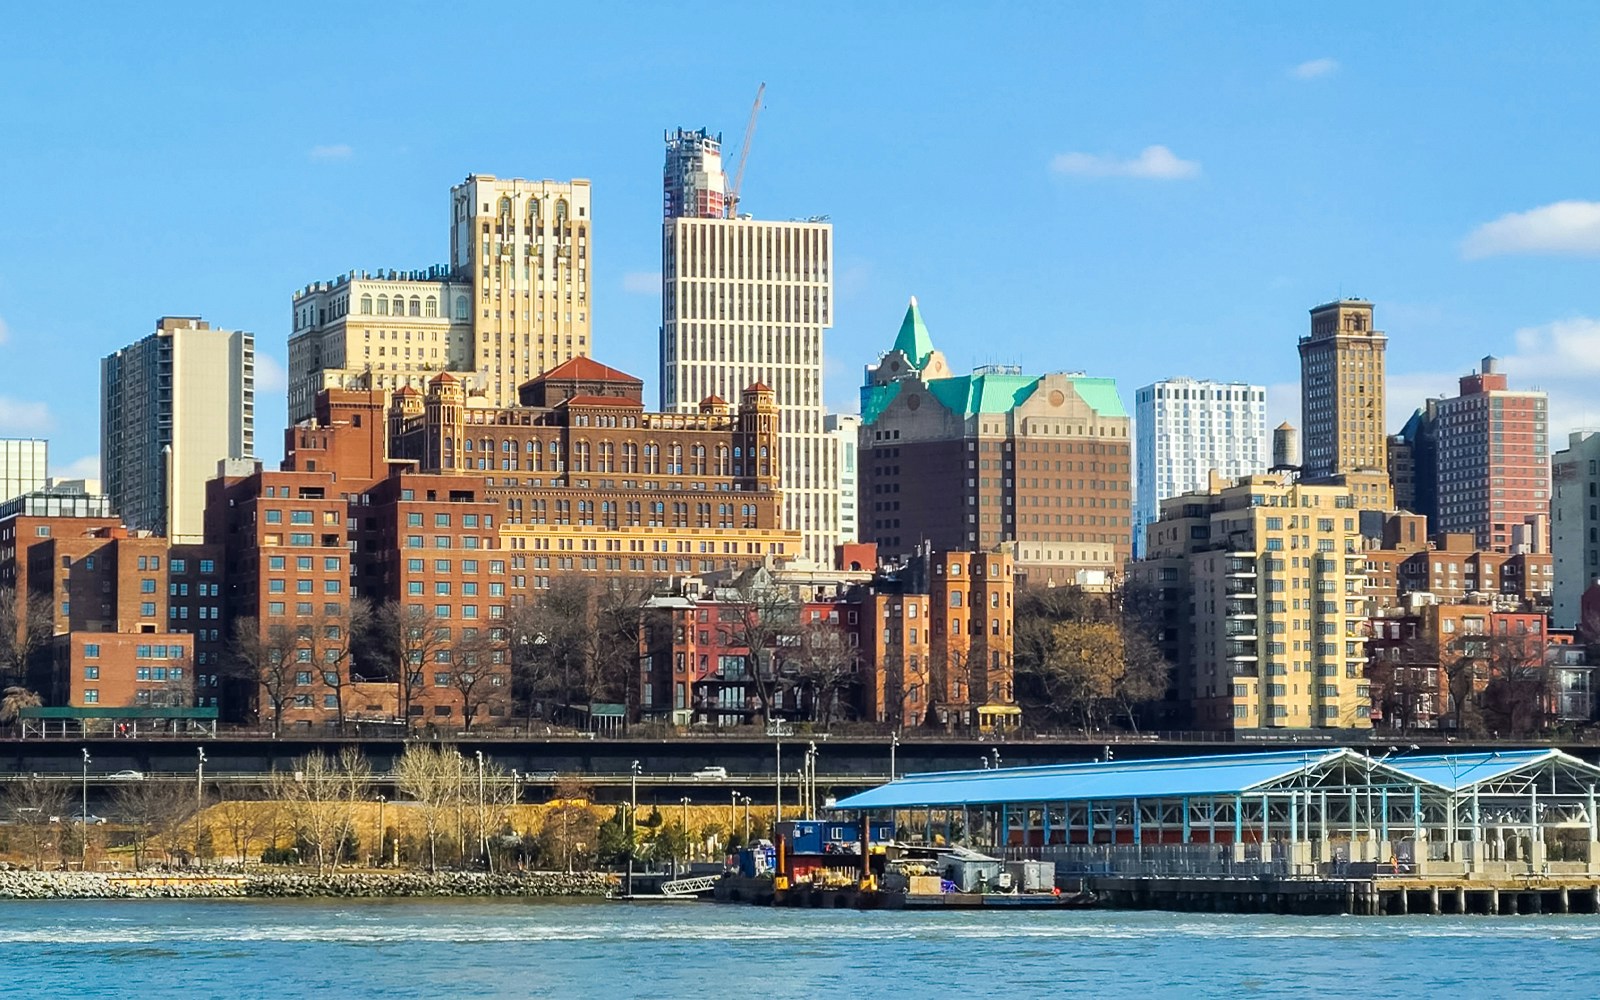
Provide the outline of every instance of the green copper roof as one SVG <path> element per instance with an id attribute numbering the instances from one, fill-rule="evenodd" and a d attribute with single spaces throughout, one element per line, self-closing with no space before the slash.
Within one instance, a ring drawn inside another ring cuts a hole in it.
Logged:
<path id="1" fill-rule="evenodd" d="M 1110 378 L 1093 378 L 1072 376 L 1071 381 L 1079 397 L 1101 417 L 1126 417 L 1127 413 L 1117 392 L 1115 380 Z"/>
<path id="2" fill-rule="evenodd" d="M 998 414 L 1008 412 L 1029 398 L 1037 386 L 1039 378 L 1031 376 L 985 373 L 929 381 L 927 385 L 931 393 L 948 409 L 965 417 L 981 414 Z"/>
<path id="3" fill-rule="evenodd" d="M 915 368 L 921 369 L 934 349 L 929 333 L 921 316 L 916 298 L 912 297 L 900 329 L 892 349 L 903 352 Z"/>
<path id="4" fill-rule="evenodd" d="M 872 424 L 899 394 L 901 387 L 901 382 L 894 382 L 889 384 L 863 387 L 861 391 L 861 419 L 864 424 Z"/>

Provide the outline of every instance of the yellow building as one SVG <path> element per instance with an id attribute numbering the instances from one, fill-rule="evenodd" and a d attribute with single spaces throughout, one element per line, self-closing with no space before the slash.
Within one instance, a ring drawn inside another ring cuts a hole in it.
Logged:
<path id="1" fill-rule="evenodd" d="M 1177 688 L 1199 728 L 1233 730 L 1265 728 L 1370 728 L 1363 629 L 1365 568 L 1357 503 L 1343 487 L 1300 483 L 1285 475 L 1264 474 L 1232 481 L 1214 480 L 1209 489 L 1163 501 L 1160 519 L 1148 527 L 1148 559 L 1134 565 L 1134 577 L 1155 586 L 1171 629 L 1187 630 L 1187 635 L 1169 638 L 1167 651 L 1179 650 Z"/>

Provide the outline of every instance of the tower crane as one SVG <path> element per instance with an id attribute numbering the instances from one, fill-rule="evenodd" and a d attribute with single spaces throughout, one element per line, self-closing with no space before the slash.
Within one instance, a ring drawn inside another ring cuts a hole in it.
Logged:
<path id="1" fill-rule="evenodd" d="M 742 181 L 765 90 L 765 82 L 759 85 L 746 127 L 734 180 L 726 198 L 728 219 L 737 217 Z"/>

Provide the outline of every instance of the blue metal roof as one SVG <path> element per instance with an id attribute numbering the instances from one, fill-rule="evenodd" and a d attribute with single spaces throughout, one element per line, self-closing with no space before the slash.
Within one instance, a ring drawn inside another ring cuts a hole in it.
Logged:
<path id="1" fill-rule="evenodd" d="M 1247 753 L 1215 756 L 1103 762 L 915 774 L 839 801 L 835 807 L 844 810 L 1147 798 L 1241 794 L 1347 757 L 1365 763 L 1368 758 L 1347 749 Z"/>
<path id="2" fill-rule="evenodd" d="M 1448 755 L 1425 755 L 1396 757 L 1383 762 L 1389 767 L 1411 777 L 1451 791 L 1456 791 L 1505 776 L 1529 766 L 1540 764 L 1552 759 L 1564 759 L 1588 769 L 1588 765 L 1557 750 L 1556 749 L 1518 750 Z"/>

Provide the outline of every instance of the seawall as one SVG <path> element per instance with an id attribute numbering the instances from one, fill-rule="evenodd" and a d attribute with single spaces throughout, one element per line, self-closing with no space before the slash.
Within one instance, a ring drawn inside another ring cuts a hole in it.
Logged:
<path id="1" fill-rule="evenodd" d="M 161 873 L 121 874 L 64 872 L 0 871 L 0 900 L 13 899 L 316 898 L 459 897 L 600 897 L 615 891 L 615 878 L 603 873 L 528 872 L 497 874 L 461 872 L 338 873 L 326 876 L 283 872 L 201 875 Z"/>

